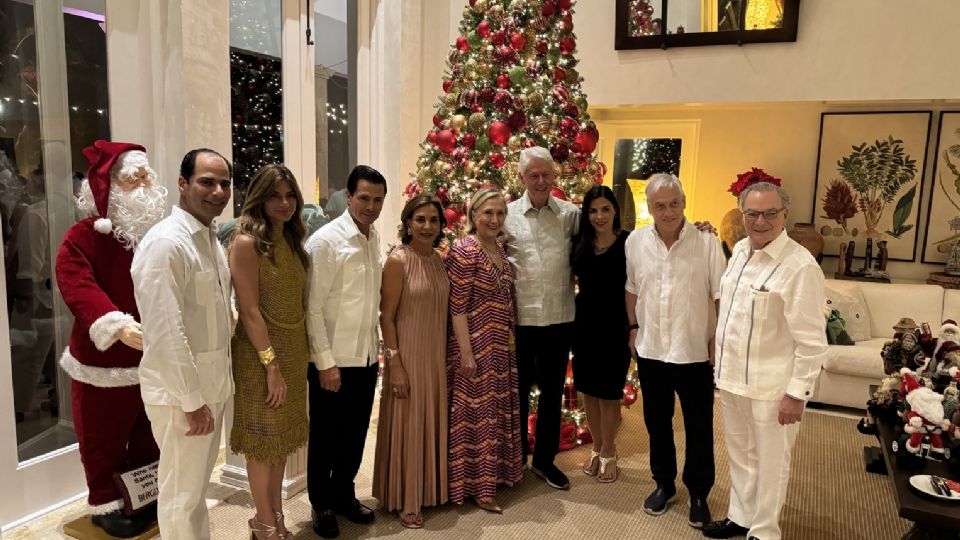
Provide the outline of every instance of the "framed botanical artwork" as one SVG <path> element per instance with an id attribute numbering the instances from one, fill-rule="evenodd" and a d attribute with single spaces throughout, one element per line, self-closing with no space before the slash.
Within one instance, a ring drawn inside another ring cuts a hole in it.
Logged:
<path id="1" fill-rule="evenodd" d="M 855 242 L 855 257 L 865 256 L 867 240 L 871 240 L 876 255 L 879 241 L 885 242 L 889 260 L 916 261 L 916 252 L 919 212 L 932 112 L 928 111 L 904 112 L 822 113 L 812 221 L 825 240 L 824 255 L 837 256 L 842 243 Z"/>
<path id="2" fill-rule="evenodd" d="M 930 197 L 925 238 L 921 260 L 925 263 L 946 263 L 953 243 L 960 240 L 960 111 L 941 113 L 937 141 L 932 193 Z"/>

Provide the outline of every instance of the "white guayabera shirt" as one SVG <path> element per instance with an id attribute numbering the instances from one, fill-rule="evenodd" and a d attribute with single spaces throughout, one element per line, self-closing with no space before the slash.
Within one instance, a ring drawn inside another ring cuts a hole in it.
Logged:
<path id="1" fill-rule="evenodd" d="M 142 398 L 146 404 L 178 406 L 185 412 L 195 411 L 204 405 L 225 402 L 234 392 L 230 355 L 230 341 L 236 321 L 230 307 L 232 288 L 228 265 L 223 249 L 217 240 L 215 225 L 205 226 L 192 215 L 178 207 L 173 207 L 171 214 L 152 227 L 138 244 L 131 267 L 135 296 L 141 317 L 144 350 L 139 372 Z"/>

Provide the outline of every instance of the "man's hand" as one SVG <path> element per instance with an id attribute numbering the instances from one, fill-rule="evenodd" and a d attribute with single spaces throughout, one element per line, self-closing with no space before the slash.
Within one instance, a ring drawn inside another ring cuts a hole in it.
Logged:
<path id="1" fill-rule="evenodd" d="M 778 420 L 779 424 L 784 425 L 789 425 L 800 421 L 805 407 L 805 401 L 794 398 L 785 394 L 781 401 L 779 409 Z"/>
<path id="2" fill-rule="evenodd" d="M 115 335 L 117 339 L 129 347 L 141 351 L 143 350 L 142 335 L 141 325 L 137 322 L 132 322 L 118 329 Z"/>
<path id="3" fill-rule="evenodd" d="M 717 235 L 717 231 L 709 221 L 698 221 L 693 224 L 700 231 L 714 233 L 712 234 Z"/>
<path id="4" fill-rule="evenodd" d="M 338 367 L 335 366 L 319 372 L 320 378 L 320 384 L 322 389 L 332 392 L 336 392 L 339 391 L 341 384 L 341 379 Z"/>
<path id="5" fill-rule="evenodd" d="M 214 431 L 215 422 L 211 411 L 207 405 L 203 405 L 202 407 L 194 411 L 185 413 L 189 425 L 189 429 L 185 436 L 202 436 L 210 434 Z"/>

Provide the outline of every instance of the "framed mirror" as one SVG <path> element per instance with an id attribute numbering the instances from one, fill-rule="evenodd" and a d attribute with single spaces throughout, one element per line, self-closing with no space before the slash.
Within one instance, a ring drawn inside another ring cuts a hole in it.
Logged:
<path id="1" fill-rule="evenodd" d="M 800 0 L 616 0 L 615 49 L 619 50 L 736 44 L 796 41 Z"/>

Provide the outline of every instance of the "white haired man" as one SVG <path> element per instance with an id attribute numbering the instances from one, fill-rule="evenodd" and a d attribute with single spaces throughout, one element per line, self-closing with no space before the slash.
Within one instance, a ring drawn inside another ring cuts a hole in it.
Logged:
<path id="1" fill-rule="evenodd" d="M 529 409 L 528 394 L 535 383 L 540 391 L 537 414 L 535 445 L 531 467 L 532 471 L 556 489 L 569 489 L 569 479 L 553 464 L 559 445 L 562 395 L 571 343 L 571 334 L 575 305 L 570 255 L 573 237 L 577 232 L 580 213 L 576 206 L 551 194 L 556 177 L 553 158 L 546 148 L 532 147 L 521 151 L 519 165 L 521 179 L 526 189 L 523 196 L 509 204 L 505 226 L 508 257 L 515 270 L 515 283 L 517 322 L 515 335 L 520 399 L 521 441 L 525 461 L 529 447 L 526 421 Z"/>
<path id="2" fill-rule="evenodd" d="M 805 248 L 787 236 L 784 226 L 789 209 L 789 197 L 783 189 L 770 183 L 757 183 L 741 192 L 739 202 L 747 237 L 736 244 L 721 283 L 719 318 L 715 336 L 716 352 L 715 381 L 718 388 L 730 467 L 731 486 L 728 518 L 704 525 L 703 534 L 714 539 L 745 535 L 752 539 L 775 540 L 780 538 L 779 516 L 789 479 L 790 457 L 805 406 L 826 355 L 827 343 L 822 307 L 825 302 L 823 273 L 816 261 Z"/>
<path id="3" fill-rule="evenodd" d="M 677 463 L 673 427 L 675 401 L 678 396 L 683 414 L 686 441 L 683 480 L 690 495 L 689 525 L 698 528 L 711 521 L 707 498 L 715 479 L 713 444 L 713 372 L 711 366 L 716 309 L 725 262 L 718 240 L 708 229 L 701 231 L 684 217 L 686 198 L 677 176 L 662 173 L 651 176 L 646 189 L 647 205 L 655 223 L 632 232 L 626 243 L 627 272 L 626 303 L 630 333 L 629 345 L 636 351 L 638 373 L 642 391 L 644 419 L 650 442 L 650 468 L 657 487 L 644 502 L 644 511 L 651 515 L 662 515 L 676 496 Z"/>

